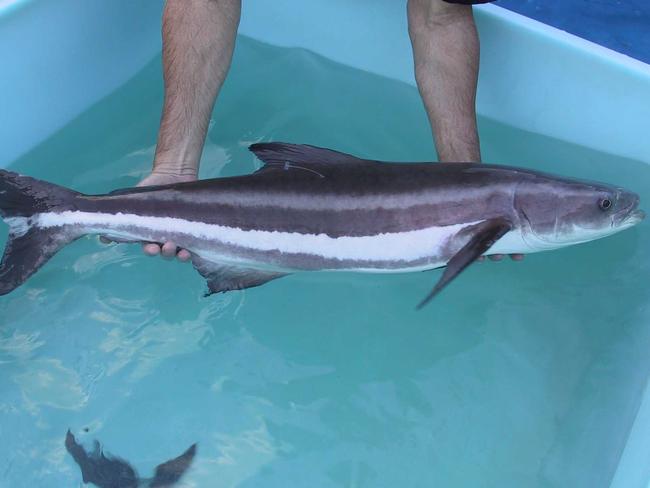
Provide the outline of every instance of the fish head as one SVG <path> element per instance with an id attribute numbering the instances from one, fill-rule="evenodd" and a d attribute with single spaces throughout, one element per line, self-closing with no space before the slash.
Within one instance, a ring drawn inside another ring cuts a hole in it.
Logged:
<path id="1" fill-rule="evenodd" d="M 530 240 L 535 241 L 533 246 L 540 249 L 553 249 L 590 241 L 611 235 L 636 225 L 644 219 L 645 213 L 638 208 L 640 200 L 637 194 L 619 187 L 604 184 L 571 180 L 548 180 L 536 185 L 534 190 L 527 192 L 520 202 L 518 210 Z"/>

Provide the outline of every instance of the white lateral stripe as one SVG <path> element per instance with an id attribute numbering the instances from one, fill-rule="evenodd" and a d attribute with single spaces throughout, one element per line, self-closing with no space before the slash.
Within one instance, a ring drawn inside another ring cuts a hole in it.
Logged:
<path id="1" fill-rule="evenodd" d="M 405 260 L 410 261 L 435 256 L 448 239 L 464 228 L 479 222 L 472 222 L 403 232 L 354 237 L 350 236 L 332 237 L 325 234 L 304 234 L 292 232 L 249 230 L 167 217 L 157 217 L 118 213 L 114 214 L 71 211 L 59 213 L 41 213 L 34 220 L 39 227 L 54 227 L 68 225 L 82 227 L 88 234 L 135 227 L 147 231 L 170 234 L 183 234 L 199 239 L 214 241 L 260 251 L 278 251 L 291 254 L 306 254 L 319 255 L 325 258 L 379 261 Z"/>

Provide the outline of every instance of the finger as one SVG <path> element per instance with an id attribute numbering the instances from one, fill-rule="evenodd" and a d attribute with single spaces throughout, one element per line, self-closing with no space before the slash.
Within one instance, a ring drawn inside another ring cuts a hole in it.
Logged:
<path id="1" fill-rule="evenodd" d="M 164 258 L 170 259 L 176 256 L 177 251 L 177 247 L 176 244 L 171 241 L 167 241 L 169 242 L 164 243 L 162 247 L 161 253 Z"/>
<path id="2" fill-rule="evenodd" d="M 503 255 L 501 254 L 496 254 L 494 255 L 490 255 L 489 258 L 490 260 L 495 261 L 500 261 L 503 259 Z"/>
<path id="3" fill-rule="evenodd" d="M 161 251 L 161 247 L 158 244 L 154 243 L 145 243 L 147 244 L 143 244 L 143 250 L 146 255 L 150 256 L 154 256 L 158 255 Z"/>
<path id="4" fill-rule="evenodd" d="M 113 242 L 113 241 L 108 238 L 104 236 L 99 236 L 99 239 L 101 243 L 105 244 L 109 244 Z"/>
<path id="5" fill-rule="evenodd" d="M 190 252 L 185 249 L 180 249 L 177 254 L 177 256 L 178 260 L 182 262 L 186 262 L 190 260 L 191 256 Z"/>
<path id="6" fill-rule="evenodd" d="M 513 261 L 520 261 L 524 259 L 524 254 L 511 254 L 510 256 Z"/>

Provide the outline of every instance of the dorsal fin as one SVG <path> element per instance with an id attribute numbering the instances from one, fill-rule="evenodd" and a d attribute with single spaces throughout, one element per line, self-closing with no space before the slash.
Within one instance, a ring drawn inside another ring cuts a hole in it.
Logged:
<path id="1" fill-rule="evenodd" d="M 344 153 L 332 150 L 309 145 L 296 144 L 277 142 L 270 142 L 266 143 L 256 143 L 249 146 L 249 150 L 253 152 L 258 158 L 266 164 L 277 165 L 296 165 L 305 166 L 318 164 L 319 165 L 372 163 L 372 161 L 363 159 Z"/>

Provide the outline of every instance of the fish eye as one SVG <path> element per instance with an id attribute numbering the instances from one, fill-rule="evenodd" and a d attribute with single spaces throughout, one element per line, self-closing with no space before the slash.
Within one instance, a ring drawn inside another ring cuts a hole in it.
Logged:
<path id="1" fill-rule="evenodd" d="M 612 206 L 612 200 L 606 197 L 599 201 L 599 206 L 601 210 L 605 211 L 609 210 Z"/>

